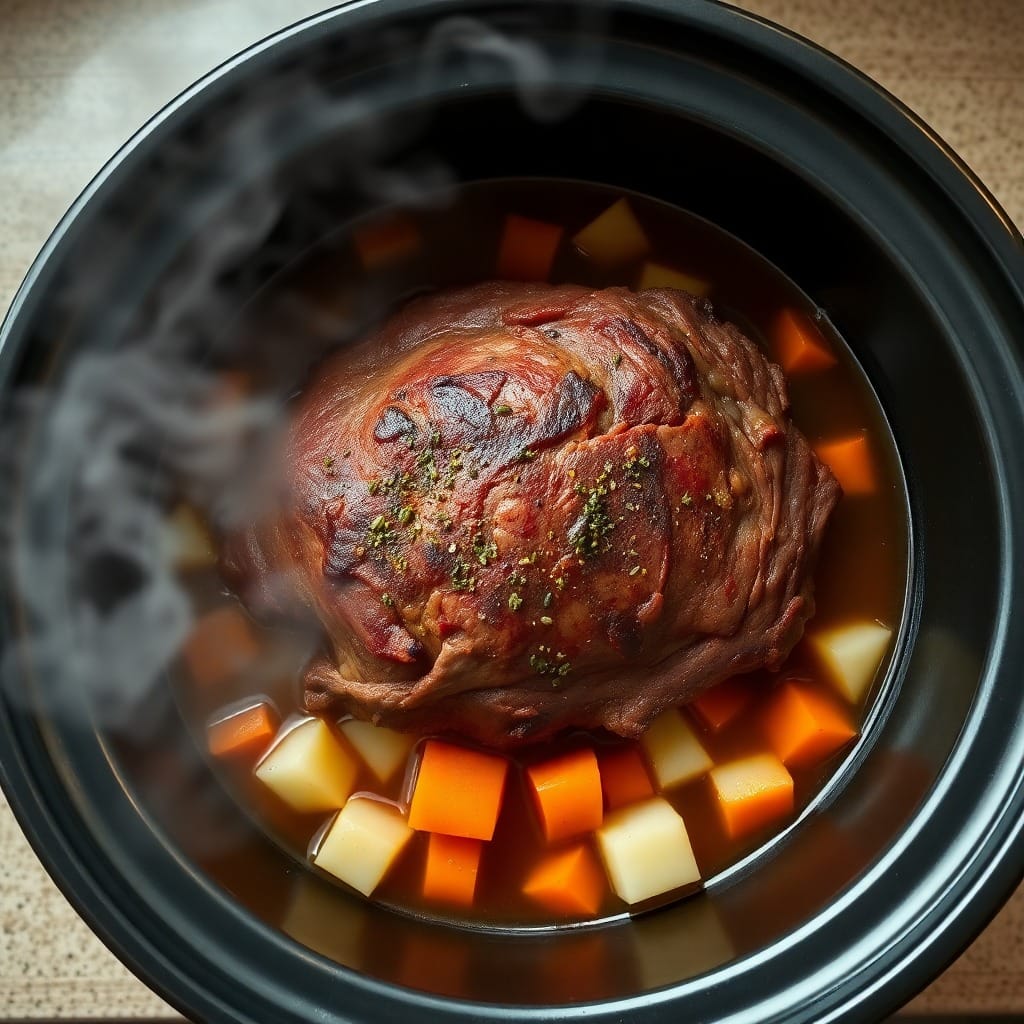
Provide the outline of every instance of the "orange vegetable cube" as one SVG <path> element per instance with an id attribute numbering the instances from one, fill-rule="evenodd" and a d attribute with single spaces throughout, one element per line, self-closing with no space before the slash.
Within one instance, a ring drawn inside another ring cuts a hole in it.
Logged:
<path id="1" fill-rule="evenodd" d="M 372 222 L 353 231 L 353 239 L 356 250 L 365 269 L 372 270 L 395 264 L 416 252 L 421 247 L 421 237 L 417 225 L 407 217 L 397 216 Z"/>
<path id="2" fill-rule="evenodd" d="M 555 912 L 569 915 L 592 916 L 599 911 L 607 886 L 604 874 L 588 844 L 580 843 L 569 848 L 550 853 L 541 860 L 531 872 L 523 886 L 524 894 Z"/>
<path id="3" fill-rule="evenodd" d="M 226 606 L 206 614 L 196 622 L 182 649 L 184 663 L 195 682 L 204 686 L 225 682 L 251 666 L 259 656 L 260 647 L 249 621 L 239 608 Z"/>
<path id="4" fill-rule="evenodd" d="M 781 367 L 788 374 L 815 372 L 829 368 L 836 364 L 837 360 L 820 331 L 808 315 L 799 310 L 787 308 L 781 311 L 773 324 L 771 338 L 775 354 Z"/>
<path id="5" fill-rule="evenodd" d="M 562 226 L 511 214 L 506 217 L 497 262 L 497 274 L 499 278 L 518 281 L 548 281 L 550 276 L 556 253 L 564 231 Z"/>
<path id="6" fill-rule="evenodd" d="M 835 441 L 817 443 L 813 447 L 819 459 L 832 470 L 847 496 L 871 493 L 876 488 L 876 477 L 871 453 L 866 433 L 862 433 Z"/>
<path id="7" fill-rule="evenodd" d="M 423 894 L 427 899 L 469 907 L 473 903 L 483 844 L 481 840 L 431 833 L 428 839 L 427 859 L 423 884 Z"/>
<path id="8" fill-rule="evenodd" d="M 476 751 L 438 740 L 428 740 L 423 750 L 409 811 L 409 825 L 414 829 L 473 839 L 488 840 L 492 838 L 501 804 L 509 762 L 502 757 Z"/>
<path id="9" fill-rule="evenodd" d="M 277 711 L 266 701 L 239 708 L 229 709 L 207 725 L 207 739 L 209 752 L 216 757 L 230 757 L 239 756 L 256 757 L 264 751 L 274 736 L 279 725 Z"/>
<path id="10" fill-rule="evenodd" d="M 599 761 L 600 775 L 606 809 L 610 810 L 648 798 L 655 794 L 643 758 L 636 746 L 624 746 L 600 753 Z"/>
<path id="11" fill-rule="evenodd" d="M 774 754 L 759 754 L 716 766 L 709 774 L 725 829 L 731 839 L 751 833 L 776 820 L 792 813 L 794 796 L 792 778 L 784 765 Z"/>
<path id="12" fill-rule="evenodd" d="M 844 746 L 856 733 L 846 716 L 832 701 L 807 684 L 788 679 L 780 684 L 763 711 L 762 726 L 772 748 L 783 763 L 790 767 L 808 767 L 823 760 Z"/>
<path id="13" fill-rule="evenodd" d="M 583 748 L 531 766 L 526 771 L 527 778 L 545 837 L 550 843 L 595 830 L 603 823 L 603 804 L 601 780 L 597 759 L 592 749 Z"/>
<path id="14" fill-rule="evenodd" d="M 691 701 L 689 706 L 702 722 L 713 731 L 717 732 L 736 718 L 750 703 L 754 696 L 754 692 L 749 680 L 732 677 L 710 688 Z"/>

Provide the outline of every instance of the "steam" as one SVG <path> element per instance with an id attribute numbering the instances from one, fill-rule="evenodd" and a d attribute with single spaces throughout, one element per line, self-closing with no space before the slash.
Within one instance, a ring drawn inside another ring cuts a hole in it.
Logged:
<path id="1" fill-rule="evenodd" d="M 204 237 L 181 254 L 152 253 L 170 263 L 142 313 L 128 302 L 103 314 L 107 333 L 79 350 L 44 384 L 20 384 L 7 402 L 0 440 L 0 467 L 7 482 L 0 511 L 5 576 L 12 581 L 24 633 L 1 654 L 0 679 L 9 699 L 32 709 L 40 698 L 50 719 L 76 713 L 84 693 L 95 724 L 142 744 L 159 726 L 155 697 L 195 620 L 194 597 L 159 543 L 169 510 L 182 494 L 219 530 L 228 530 L 261 513 L 248 484 L 254 464 L 266 459 L 287 421 L 286 401 L 326 349 L 350 339 L 360 328 L 360 317 L 327 313 L 295 292 L 276 307 L 297 325 L 273 351 L 274 386 L 228 404 L 217 400 L 224 387 L 223 366 L 244 353 L 238 292 L 255 291 L 265 274 L 296 258 L 296 232 L 289 233 L 284 214 L 302 221 L 314 237 L 336 227 L 314 198 L 299 199 L 265 167 L 297 128 L 264 115 L 282 93 L 302 100 L 303 128 L 351 134 L 347 165 L 305 175 L 310 198 L 325 189 L 349 189 L 368 208 L 390 203 L 412 206 L 433 201 L 455 182 L 451 169 L 429 155 L 395 166 L 391 157 L 426 127 L 426 115 L 384 123 L 358 96 L 329 93 L 298 71 L 287 87 L 249 96 L 229 121 L 209 129 L 222 134 L 210 163 L 208 139 L 165 145 L 152 172 L 155 197 L 191 178 L 216 182 L 203 207 L 182 205 L 181 212 Z M 522 107 L 531 117 L 547 122 L 569 115 L 586 91 L 560 89 L 550 54 L 526 32 L 510 36 L 469 17 L 453 17 L 436 24 L 420 42 L 420 58 L 405 70 L 425 93 L 454 60 L 467 69 L 466 80 L 496 69 L 511 69 Z M 125 222 L 117 218 L 100 228 L 111 255 L 53 301 L 57 308 L 91 310 L 97 296 L 116 296 L 117 255 L 124 247 Z M 604 15 L 598 5 L 581 5 L 577 81 L 597 77 L 599 55 L 591 46 Z M 249 280 L 238 270 L 256 262 L 263 269 Z M 44 681 L 39 690 L 27 684 L 29 677 Z"/>

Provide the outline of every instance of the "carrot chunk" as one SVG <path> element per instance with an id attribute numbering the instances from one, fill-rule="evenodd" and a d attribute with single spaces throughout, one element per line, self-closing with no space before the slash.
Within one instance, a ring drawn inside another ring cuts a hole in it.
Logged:
<path id="1" fill-rule="evenodd" d="M 373 222 L 356 229 L 353 233 L 353 241 L 360 259 L 365 269 L 372 270 L 394 264 L 413 254 L 421 245 L 421 236 L 415 223 L 407 217 L 397 216 Z"/>
<path id="2" fill-rule="evenodd" d="M 653 796 L 654 792 L 643 758 L 636 746 L 626 746 L 602 752 L 599 758 L 600 777 L 606 809 L 611 810 Z"/>
<path id="3" fill-rule="evenodd" d="M 266 749 L 278 728 L 278 717 L 274 708 L 267 702 L 260 702 L 243 708 L 232 710 L 210 722 L 207 727 L 207 739 L 209 752 L 216 757 L 256 757 Z"/>
<path id="4" fill-rule="evenodd" d="M 691 701 L 689 706 L 704 724 L 713 731 L 717 732 L 736 718 L 750 703 L 754 696 L 754 692 L 749 680 L 734 678 L 724 681 L 705 691 Z"/>
<path id="5" fill-rule="evenodd" d="M 709 774 L 725 829 L 731 839 L 753 832 L 775 820 L 791 813 L 793 809 L 793 780 L 786 768 L 774 754 L 759 754 L 717 766 Z"/>
<path id="6" fill-rule="evenodd" d="M 410 806 L 409 825 L 414 829 L 473 839 L 488 840 L 492 838 L 501 804 L 508 765 L 505 758 L 472 750 L 438 740 L 429 740 L 425 745 Z"/>
<path id="7" fill-rule="evenodd" d="M 562 226 L 517 215 L 511 213 L 505 219 L 497 263 L 497 273 L 499 278 L 518 281 L 548 281 L 550 276 L 556 253 L 564 231 Z"/>
<path id="8" fill-rule="evenodd" d="M 468 907 L 473 903 L 483 844 L 481 840 L 431 833 L 428 838 L 427 858 L 422 891 L 426 899 Z"/>
<path id="9" fill-rule="evenodd" d="M 247 618 L 238 608 L 226 606 L 205 615 L 195 624 L 182 649 L 184 663 L 195 682 L 204 686 L 217 684 L 236 676 L 254 663 L 259 654 L 259 644 Z"/>
<path id="10" fill-rule="evenodd" d="M 874 492 L 876 485 L 876 477 L 871 453 L 866 433 L 863 432 L 850 437 L 828 442 L 821 442 L 813 446 L 818 458 L 831 469 L 841 485 L 845 494 L 849 496 Z"/>
<path id="11" fill-rule="evenodd" d="M 601 779 L 596 756 L 590 748 L 583 748 L 528 767 L 526 774 L 541 825 L 547 841 L 553 842 L 588 832 L 600 827 L 603 819 L 603 809 Z"/>
<path id="12" fill-rule="evenodd" d="M 837 360 L 821 333 L 808 315 L 799 310 L 788 308 L 780 312 L 773 325 L 771 335 L 775 354 L 783 370 L 789 374 L 814 372 L 826 369 L 836 364 Z"/>
<path id="13" fill-rule="evenodd" d="M 827 698 L 805 683 L 788 680 L 780 684 L 763 710 L 762 726 L 770 745 L 782 762 L 789 767 L 808 767 L 824 759 L 838 750 L 857 734 L 842 711 Z"/>
<path id="14" fill-rule="evenodd" d="M 607 888 L 604 874 L 593 853 L 584 842 L 566 849 L 555 851 L 544 857 L 531 872 L 523 886 L 523 893 L 556 913 L 591 917 L 597 913 Z"/>

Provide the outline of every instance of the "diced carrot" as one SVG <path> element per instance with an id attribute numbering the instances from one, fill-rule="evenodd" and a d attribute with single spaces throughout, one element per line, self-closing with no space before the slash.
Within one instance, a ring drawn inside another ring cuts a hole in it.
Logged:
<path id="1" fill-rule="evenodd" d="M 786 679 L 777 688 L 763 710 L 761 723 L 769 743 L 782 762 L 789 767 L 810 767 L 838 750 L 857 734 L 845 714 L 829 699 L 808 684 Z"/>
<path id="2" fill-rule="evenodd" d="M 539 862 L 531 872 L 523 887 L 524 894 L 558 913 L 586 916 L 592 916 L 597 913 L 607 888 L 604 874 L 588 844 L 580 843 L 569 848 L 550 853 Z"/>
<path id="3" fill-rule="evenodd" d="M 526 774 L 541 825 L 547 841 L 554 842 L 594 830 L 602 825 L 603 811 L 601 779 L 596 756 L 591 748 L 583 748 L 528 767 Z"/>
<path id="4" fill-rule="evenodd" d="M 725 829 L 730 838 L 740 837 L 791 813 L 793 809 L 793 780 L 786 768 L 774 754 L 759 754 L 716 766 L 709 774 Z"/>
<path id="5" fill-rule="evenodd" d="M 604 795 L 605 807 L 610 810 L 653 796 L 654 792 L 642 755 L 636 746 L 625 746 L 602 752 L 599 758 L 600 777 Z"/>
<path id="6" fill-rule="evenodd" d="M 505 758 L 472 750 L 438 740 L 428 740 L 423 750 L 409 811 L 409 824 L 414 829 L 473 839 L 491 840 L 501 805 L 508 764 Z"/>
<path id="7" fill-rule="evenodd" d="M 787 307 L 778 314 L 772 328 L 772 341 L 775 355 L 784 371 L 790 374 L 815 372 L 826 369 L 836 364 L 837 360 L 818 328 L 804 312 Z"/>
<path id="8" fill-rule="evenodd" d="M 623 197 L 615 202 L 575 235 L 572 241 L 584 256 L 606 269 L 630 263 L 644 255 L 649 250 L 649 242 L 628 201 Z"/>
<path id="9" fill-rule="evenodd" d="M 197 621 L 182 647 L 182 656 L 188 670 L 195 682 L 204 686 L 217 684 L 236 676 L 255 662 L 260 650 L 258 641 L 247 618 L 238 608 L 226 606 L 208 613 Z"/>
<path id="10" fill-rule="evenodd" d="M 268 702 L 262 702 L 239 709 L 233 710 L 209 723 L 207 730 L 208 749 L 214 757 L 233 757 L 237 756 L 256 757 L 265 750 L 276 732 L 279 722 L 275 709 Z"/>
<path id="11" fill-rule="evenodd" d="M 876 488 L 876 477 L 871 453 L 866 433 L 862 432 L 847 438 L 815 444 L 814 449 L 819 459 L 831 469 L 841 485 L 846 496 L 871 493 Z"/>
<path id="12" fill-rule="evenodd" d="M 655 262 L 649 261 L 643 264 L 638 282 L 638 290 L 643 290 L 651 288 L 668 288 L 682 290 L 698 297 L 705 297 L 711 289 L 711 283 L 705 279 L 684 273 L 666 265 Z"/>
<path id="13" fill-rule="evenodd" d="M 754 691 L 749 680 L 738 678 L 730 678 L 703 692 L 691 702 L 689 706 L 705 725 L 716 733 L 736 718 L 750 703 L 754 696 Z"/>
<path id="14" fill-rule="evenodd" d="M 423 887 L 423 896 L 428 899 L 468 907 L 473 903 L 479 866 L 483 845 L 481 840 L 431 833 L 428 838 L 428 845 Z"/>
<path id="15" fill-rule="evenodd" d="M 421 242 L 420 231 L 413 221 L 404 216 L 397 216 L 364 225 L 353 232 L 353 240 L 364 269 L 373 270 L 399 262 L 419 249 Z"/>
<path id="16" fill-rule="evenodd" d="M 506 217 L 497 262 L 497 274 L 499 278 L 518 281 L 548 281 L 550 276 L 556 253 L 564 231 L 562 226 L 517 215 L 511 214 Z"/>

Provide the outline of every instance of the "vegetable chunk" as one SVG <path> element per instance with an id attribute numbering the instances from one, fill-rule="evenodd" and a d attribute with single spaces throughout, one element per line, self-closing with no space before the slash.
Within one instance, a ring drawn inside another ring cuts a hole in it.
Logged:
<path id="1" fill-rule="evenodd" d="M 594 916 L 600 907 L 607 885 L 601 868 L 588 845 L 581 842 L 568 848 L 552 852 L 543 858 L 531 872 L 523 887 L 523 893 L 556 913 L 586 917 Z"/>
<path id="2" fill-rule="evenodd" d="M 255 770 L 255 776 L 282 800 L 299 813 L 308 813 L 335 810 L 344 806 L 352 791 L 357 773 L 357 764 L 354 757 L 345 749 L 326 723 L 318 718 L 310 718 L 298 725 L 287 729 L 262 759 Z"/>
<path id="3" fill-rule="evenodd" d="M 626 199 L 620 198 L 573 237 L 573 243 L 586 256 L 595 263 L 607 269 L 634 261 L 644 255 L 649 250 L 649 241 Z"/>
<path id="4" fill-rule="evenodd" d="M 817 443 L 813 447 L 819 459 L 830 468 L 842 487 L 845 496 L 865 495 L 873 492 L 877 485 L 875 469 L 866 433 L 860 433 L 853 436 L 833 441 Z"/>
<path id="5" fill-rule="evenodd" d="M 724 681 L 700 694 L 688 705 L 703 723 L 714 732 L 718 732 L 742 713 L 749 705 L 754 697 L 754 693 L 749 681 L 745 679 L 733 678 Z"/>
<path id="6" fill-rule="evenodd" d="M 702 746 L 692 727 L 679 710 L 673 708 L 666 711 L 655 720 L 641 738 L 641 743 L 645 751 L 660 789 L 666 789 L 683 784 L 704 774 L 712 767 L 712 760 Z"/>
<path id="7" fill-rule="evenodd" d="M 328 828 L 312 858 L 314 864 L 367 896 L 372 894 L 413 834 L 399 810 L 391 804 L 364 797 L 356 797 L 348 801 Z"/>
<path id="8" fill-rule="evenodd" d="M 409 824 L 413 829 L 483 840 L 492 839 L 502 800 L 508 764 L 505 758 L 479 752 L 438 740 L 428 740 L 424 747 L 410 807 Z"/>
<path id="9" fill-rule="evenodd" d="M 831 701 L 807 684 L 788 680 L 780 684 L 763 711 L 762 726 L 773 750 L 787 767 L 809 767 L 823 760 L 843 747 L 857 733 L 846 717 Z"/>
<path id="10" fill-rule="evenodd" d="M 597 834 L 599 849 L 614 891 L 627 903 L 634 904 L 699 881 L 700 875 L 684 821 L 664 798 L 656 797 L 611 813 Z"/>
<path id="11" fill-rule="evenodd" d="M 682 272 L 666 265 L 649 261 L 643 264 L 638 283 L 638 291 L 650 288 L 670 288 L 684 291 L 698 297 L 705 297 L 710 290 L 711 285 L 709 281 Z"/>
<path id="12" fill-rule="evenodd" d="M 548 842 L 554 842 L 594 830 L 599 827 L 603 819 L 603 806 L 601 780 L 597 759 L 592 749 L 585 748 L 528 767 L 526 775 L 542 829 Z"/>
<path id="13" fill-rule="evenodd" d="M 860 622 L 815 633 L 808 638 L 812 648 L 828 671 L 830 681 L 851 704 L 858 704 L 869 690 L 891 642 L 892 630 L 877 622 Z"/>
<path id="14" fill-rule="evenodd" d="M 268 746 L 278 727 L 278 716 L 276 710 L 267 702 L 263 701 L 240 708 L 229 709 L 207 725 L 207 739 L 209 752 L 217 758 L 238 757 L 256 758 Z"/>
<path id="15" fill-rule="evenodd" d="M 502 279 L 520 281 L 549 281 L 554 261 L 564 230 L 563 226 L 511 214 L 506 217 L 497 262 L 497 276 Z"/>
<path id="16" fill-rule="evenodd" d="M 737 838 L 756 831 L 762 827 L 792 813 L 794 801 L 793 780 L 786 768 L 774 754 L 759 754 L 717 766 L 711 770 L 710 777 L 725 829 L 730 838 Z"/>
<path id="17" fill-rule="evenodd" d="M 642 756 L 638 748 L 633 745 L 604 752 L 599 756 L 599 765 L 605 805 L 609 811 L 647 798 L 655 794 Z"/>
<path id="18" fill-rule="evenodd" d="M 423 897 L 432 900 L 467 907 L 473 904 L 483 844 L 481 840 L 463 838 L 433 833 L 429 837 L 423 887 Z"/>
<path id="19" fill-rule="evenodd" d="M 387 782 L 407 760 L 415 742 L 413 736 L 355 719 L 350 719 L 340 724 L 340 730 L 345 738 L 358 753 L 380 782 Z"/>
<path id="20" fill-rule="evenodd" d="M 824 370 L 836 365 L 837 359 L 819 330 L 808 315 L 799 310 L 788 308 L 781 311 L 774 323 L 771 334 L 774 353 L 780 365 L 787 374 L 807 373 Z"/>
<path id="21" fill-rule="evenodd" d="M 201 686 L 211 686 L 229 681 L 253 666 L 260 653 L 260 646 L 248 619 L 239 609 L 232 606 L 224 606 L 208 613 L 197 621 L 182 648 L 183 661 L 193 680 Z"/>

